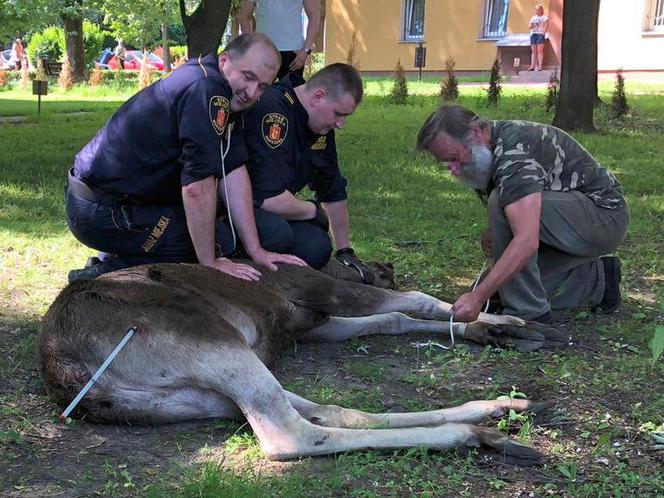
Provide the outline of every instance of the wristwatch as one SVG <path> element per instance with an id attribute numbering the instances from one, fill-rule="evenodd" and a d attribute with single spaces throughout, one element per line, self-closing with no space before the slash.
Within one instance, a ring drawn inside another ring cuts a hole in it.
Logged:
<path id="1" fill-rule="evenodd" d="M 311 55 L 311 54 L 313 50 L 312 48 L 305 48 L 305 52 L 307 56 Z"/>

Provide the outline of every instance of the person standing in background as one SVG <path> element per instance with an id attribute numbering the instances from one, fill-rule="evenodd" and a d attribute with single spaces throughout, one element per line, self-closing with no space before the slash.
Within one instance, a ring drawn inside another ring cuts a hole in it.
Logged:
<path id="1" fill-rule="evenodd" d="M 279 80 L 292 71 L 303 77 L 304 66 L 313 49 L 313 45 L 319 30 L 320 22 L 320 0 L 243 0 L 239 13 L 239 17 L 242 34 L 254 31 L 252 16 L 255 10 L 255 30 L 265 34 L 271 38 L 280 52 L 282 59 L 282 63 L 277 75 Z M 303 7 L 308 19 L 306 38 L 303 33 L 302 11 Z"/>
<path id="2" fill-rule="evenodd" d="M 532 16 L 529 22 L 531 53 L 531 64 L 527 71 L 542 71 L 544 53 L 544 47 L 548 22 L 548 17 L 544 15 L 544 10 L 542 4 L 537 4 L 535 7 L 535 15 Z"/>
<path id="3" fill-rule="evenodd" d="M 11 59 L 14 61 L 16 70 L 20 70 L 22 68 L 22 64 L 27 64 L 25 52 L 21 39 L 17 38 L 12 46 L 11 53 Z"/>
<path id="4" fill-rule="evenodd" d="M 126 56 L 126 49 L 124 45 L 123 40 L 118 40 L 118 43 L 114 50 L 114 55 L 117 57 L 118 61 L 118 66 L 122 69 L 124 69 L 124 64 Z"/>

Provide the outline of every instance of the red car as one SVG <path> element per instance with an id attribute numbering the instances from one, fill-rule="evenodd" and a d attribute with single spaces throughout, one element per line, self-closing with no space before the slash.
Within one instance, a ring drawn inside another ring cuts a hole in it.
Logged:
<path id="1" fill-rule="evenodd" d="M 143 57 L 143 52 L 136 50 L 127 50 L 124 65 L 124 70 L 140 70 L 142 65 Z M 152 70 L 164 71 L 164 63 L 162 59 L 156 55 L 148 51 L 148 64 Z M 118 66 L 118 61 L 117 56 L 113 55 L 113 57 L 109 60 L 107 64 L 110 69 L 116 70 Z"/>

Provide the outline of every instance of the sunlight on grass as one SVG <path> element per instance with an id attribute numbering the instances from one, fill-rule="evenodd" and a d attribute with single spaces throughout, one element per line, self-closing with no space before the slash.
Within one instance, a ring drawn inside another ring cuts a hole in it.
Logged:
<path id="1" fill-rule="evenodd" d="M 614 121 L 604 107 L 595 112 L 599 133 L 573 135 L 623 183 L 632 214 L 631 230 L 618 253 L 623 261 L 623 310 L 608 318 L 580 310 L 561 323 L 580 345 L 561 352 L 526 355 L 489 348 L 477 355 L 464 348 L 440 355 L 401 348 L 397 360 L 417 364 L 421 371 L 393 376 L 383 357 L 356 357 L 338 366 L 339 376 L 324 371 L 319 377 L 284 384 L 287 388 L 318 401 L 373 411 L 392 410 L 394 402 L 408 408 L 430 408 L 440 403 L 492 397 L 513 385 L 513 375 L 529 383 L 528 392 L 570 404 L 569 420 L 564 426 L 527 428 L 534 445 L 550 454 L 551 462 L 537 471 L 556 486 L 532 484 L 534 495 L 556 494 L 589 496 L 610 495 L 613 484 L 624 496 L 653 494 L 663 483 L 654 468 L 621 467 L 614 462 L 628 462 L 622 448 L 640 442 L 637 428 L 642 424 L 662 424 L 661 384 L 662 360 L 651 366 L 648 343 L 664 309 L 664 197 L 661 162 L 664 153 L 663 86 L 629 82 L 627 86 L 631 115 Z M 409 81 L 410 97 L 406 106 L 392 106 L 385 97 L 393 84 L 387 78 L 366 78 L 366 99 L 337 136 L 341 170 L 348 179 L 352 242 L 360 257 L 393 262 L 403 290 L 418 289 L 450 301 L 466 290 L 484 263 L 478 240 L 486 224 L 486 212 L 474 193 L 457 182 L 444 167 L 414 149 L 415 136 L 423 120 L 438 104 L 439 78 L 425 77 L 422 82 Z M 64 215 L 63 187 L 74 156 L 134 90 L 126 88 L 80 86 L 65 94 L 53 85 L 37 122 L 35 97 L 16 89 L 0 91 L 0 115 L 23 115 L 28 121 L 19 125 L 0 125 L 0 331 L 8 338 L 0 351 L 0 373 L 24 385 L 35 368 L 32 352 L 40 317 L 66 283 L 68 270 L 81 267 L 94 251 L 77 242 L 67 228 Z M 266 463 L 254 434 L 235 424 L 223 427 L 218 449 L 209 433 L 185 468 L 169 463 L 170 468 L 140 491 L 147 496 L 453 496 L 464 490 L 488 489 L 515 494 L 525 474 L 509 473 L 499 479 L 471 453 L 466 458 L 453 453 L 430 453 L 420 449 L 382 453 L 370 452 L 288 464 Z M 485 87 L 477 82 L 461 87 L 460 103 L 491 119 L 525 119 L 549 123 L 554 115 L 543 110 L 545 88 L 506 85 L 499 106 L 487 107 Z M 600 82 L 600 96 L 607 102 L 614 85 L 611 81 Z M 405 394 L 398 392 L 400 384 L 413 387 Z M 595 463 L 600 458 L 611 458 L 609 465 Z M 355 356 L 359 344 L 353 344 L 350 353 Z M 221 457 L 223 463 L 204 463 Z"/>

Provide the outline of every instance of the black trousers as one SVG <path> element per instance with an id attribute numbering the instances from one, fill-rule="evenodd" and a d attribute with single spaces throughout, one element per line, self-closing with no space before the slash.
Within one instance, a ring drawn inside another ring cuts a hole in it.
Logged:
<path id="1" fill-rule="evenodd" d="M 278 215 L 255 207 L 254 213 L 261 246 L 265 249 L 274 252 L 285 254 L 294 254 L 302 259 L 315 269 L 320 269 L 326 265 L 332 255 L 332 244 L 329 234 L 311 221 L 289 221 Z M 222 254 L 240 257 L 246 257 L 245 253 L 238 239 L 235 247 L 233 247 L 233 238 L 229 222 L 225 219 L 223 223 L 217 223 L 217 239 Z"/>
<path id="2" fill-rule="evenodd" d="M 296 55 L 294 51 L 280 51 L 282 62 L 277 75 L 277 79 L 280 79 L 292 72 L 299 75 L 303 78 L 304 66 L 299 69 L 295 71 L 290 71 L 289 67 L 292 61 L 295 59 Z"/>

